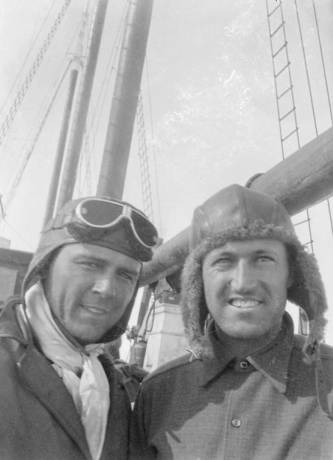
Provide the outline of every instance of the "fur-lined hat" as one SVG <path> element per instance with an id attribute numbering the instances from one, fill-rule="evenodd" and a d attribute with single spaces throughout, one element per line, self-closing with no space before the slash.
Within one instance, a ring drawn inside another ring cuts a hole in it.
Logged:
<path id="1" fill-rule="evenodd" d="M 288 289 L 287 296 L 288 300 L 302 308 L 309 321 L 309 333 L 304 348 L 304 352 L 308 362 L 315 359 L 318 346 L 323 337 L 325 322 L 324 313 L 327 309 L 327 303 L 321 276 L 314 256 L 306 251 L 297 238 L 290 218 L 285 208 L 270 196 L 263 194 L 235 184 L 224 189 L 195 210 L 192 221 L 190 239 L 190 253 L 185 263 L 182 278 L 182 298 L 181 303 L 186 334 L 192 350 L 195 355 L 203 357 L 209 355 L 209 346 L 204 333 L 205 324 L 208 312 L 204 297 L 202 274 L 202 264 L 205 257 L 209 252 L 231 241 L 258 239 L 275 239 L 285 244 L 288 252 L 290 267 L 292 274 L 293 283 Z"/>

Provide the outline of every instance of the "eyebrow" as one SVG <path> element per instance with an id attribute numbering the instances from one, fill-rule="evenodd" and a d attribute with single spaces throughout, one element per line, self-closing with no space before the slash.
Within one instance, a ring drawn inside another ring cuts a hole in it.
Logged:
<path id="1" fill-rule="evenodd" d="M 85 260 L 97 263 L 98 264 L 102 264 L 107 265 L 109 262 L 109 260 L 102 257 L 95 256 L 86 254 L 80 254 L 82 255 L 78 255 L 74 256 L 73 261 L 75 262 L 81 260 Z M 122 270 L 127 272 L 128 273 L 136 276 L 140 274 L 140 270 L 138 270 L 128 267 L 124 265 L 120 265 L 117 270 Z"/>
<path id="2" fill-rule="evenodd" d="M 258 249 L 253 252 L 250 253 L 256 255 L 262 255 L 267 254 L 276 255 L 277 257 L 277 253 L 274 249 L 268 248 L 266 249 Z M 226 249 L 226 250 L 221 249 L 215 256 L 215 257 L 226 256 L 233 256 L 238 255 L 237 251 L 229 250 Z"/>
<path id="3" fill-rule="evenodd" d="M 274 249 L 268 248 L 266 249 L 260 249 L 256 251 L 255 252 L 256 255 L 269 254 L 273 255 L 277 255 L 277 253 Z"/>
<path id="4" fill-rule="evenodd" d="M 80 255 L 75 255 L 72 260 L 75 262 L 83 259 L 84 260 L 88 260 L 93 262 L 102 263 L 107 263 L 107 260 L 101 257 L 98 257 L 86 254 L 78 254 Z"/>
<path id="5" fill-rule="evenodd" d="M 118 269 L 121 270 L 122 270 L 134 276 L 138 276 L 140 274 L 140 270 L 136 270 L 125 266 L 119 266 Z"/>

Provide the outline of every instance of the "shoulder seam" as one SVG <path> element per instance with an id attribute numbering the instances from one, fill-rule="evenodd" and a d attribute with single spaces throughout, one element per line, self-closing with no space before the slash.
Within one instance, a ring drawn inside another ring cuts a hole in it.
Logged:
<path id="1" fill-rule="evenodd" d="M 160 369 L 158 368 L 151 373 L 146 376 L 143 381 L 143 384 L 167 372 L 171 372 L 176 369 L 182 366 L 189 365 L 199 360 L 196 358 L 190 359 L 194 355 L 188 354 L 180 357 L 173 361 L 171 361 L 162 365 Z"/>

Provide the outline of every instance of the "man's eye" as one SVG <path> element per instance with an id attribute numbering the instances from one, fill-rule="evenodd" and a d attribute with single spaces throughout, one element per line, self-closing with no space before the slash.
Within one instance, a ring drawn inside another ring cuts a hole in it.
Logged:
<path id="1" fill-rule="evenodd" d="M 224 267 L 222 266 L 227 266 L 231 264 L 232 262 L 231 258 L 227 257 L 224 257 L 217 259 L 214 264 L 215 265 L 220 266 Z"/>
<path id="2" fill-rule="evenodd" d="M 264 256 L 259 256 L 257 260 L 259 262 L 264 262 L 262 263 L 269 262 L 274 262 L 274 261 L 273 257 L 266 255 L 262 255 Z"/>
<path id="3" fill-rule="evenodd" d="M 94 270 L 92 269 L 96 269 L 98 268 L 98 264 L 96 262 L 86 261 L 82 261 L 78 263 L 80 264 L 78 265 L 80 265 L 84 268 L 90 269 Z"/>
<path id="4" fill-rule="evenodd" d="M 120 271 L 119 273 L 120 277 L 127 281 L 133 281 L 134 279 L 134 275 L 131 273 L 124 271 Z"/>

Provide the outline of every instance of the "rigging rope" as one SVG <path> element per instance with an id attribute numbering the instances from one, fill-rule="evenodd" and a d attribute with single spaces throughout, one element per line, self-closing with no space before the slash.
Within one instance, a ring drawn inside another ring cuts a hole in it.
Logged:
<path id="1" fill-rule="evenodd" d="M 296 136 L 297 145 L 298 151 L 301 145 L 300 140 L 294 92 L 294 87 L 291 70 L 291 65 L 288 48 L 288 43 L 286 33 L 286 23 L 283 10 L 282 1 L 274 2 L 273 6 L 269 7 L 269 0 L 266 0 L 266 5 L 269 33 L 274 79 L 274 83 L 279 124 L 280 140 L 283 160 L 286 156 L 285 147 L 285 142 Z M 313 252 L 313 242 L 309 211 L 307 208 L 305 211 L 306 219 L 294 225 L 307 224 L 309 239 L 305 244 L 310 246 L 311 252 Z M 283 102 L 289 97 L 290 103 L 286 112 L 282 113 Z M 280 46 L 273 44 L 273 40 L 278 41 L 280 40 Z M 284 83 L 281 88 L 278 84 L 278 79 Z M 285 73 L 287 80 L 287 89 L 285 86 Z M 283 132 L 283 123 L 286 130 L 290 132 Z"/>
<path id="2" fill-rule="evenodd" d="M 315 3 L 315 0 L 312 0 L 312 3 L 315 21 L 317 37 L 320 51 L 321 62 L 322 66 L 326 92 L 331 122 L 333 126 L 333 116 L 331 100 L 327 76 L 322 44 L 319 26 L 317 11 Z M 333 234 L 333 220 L 331 208 L 330 203 L 330 199 L 327 200 L 327 205 L 330 223 L 331 231 Z"/>
<path id="3" fill-rule="evenodd" d="M 30 47 L 17 74 L 8 94 L 0 110 L 0 115 L 1 117 L 3 113 L 8 101 L 9 101 L 19 80 L 19 78 L 26 64 L 35 44 L 37 40 L 40 35 L 43 28 L 50 15 L 51 10 L 52 10 L 56 0 L 53 0 L 53 2 L 46 15 L 38 31 L 35 35 L 33 39 Z"/>
<path id="4" fill-rule="evenodd" d="M 319 27 L 318 17 L 315 2 L 315 0 L 312 0 L 314 15 L 315 20 L 317 37 L 319 46 L 321 59 L 321 63 L 322 65 L 324 78 L 327 97 L 329 107 L 330 117 L 332 125 L 333 125 L 333 114 L 331 100 L 330 93 L 328 85 L 328 81 L 327 76 L 325 63 L 324 59 L 323 50 L 320 32 Z"/>
<path id="5" fill-rule="evenodd" d="M 82 152 L 82 156 L 86 156 L 85 167 L 86 171 L 83 179 L 83 166 L 80 162 L 80 168 L 78 182 L 82 182 L 90 180 L 89 188 L 92 189 L 92 177 L 91 173 L 92 167 L 91 160 L 95 158 L 91 157 L 95 147 L 97 134 L 103 115 L 103 109 L 105 105 L 109 100 L 107 96 L 108 90 L 112 82 L 112 73 L 114 73 L 116 68 L 115 63 L 120 48 L 121 38 L 121 31 L 124 29 L 127 11 L 127 7 L 125 4 L 121 17 L 114 41 L 110 46 L 111 52 L 107 63 L 104 78 L 101 84 L 94 106 L 91 111 L 92 113 L 89 119 L 89 126 L 86 126 L 84 137 L 84 142 Z M 96 188 L 96 184 L 94 184 L 94 189 Z M 81 190 L 84 188 L 81 184 Z"/>
<path id="6" fill-rule="evenodd" d="M 141 182 L 143 201 L 143 207 L 145 212 L 150 219 L 153 220 L 153 209 L 152 194 L 150 176 L 148 156 L 145 127 L 143 107 L 142 94 L 140 93 L 138 98 L 137 111 L 137 116 L 136 118 L 138 130 L 138 154 L 140 163 L 141 177 Z"/>
<path id="7" fill-rule="evenodd" d="M 102 117 L 103 110 L 102 109 L 107 101 L 105 95 L 107 93 L 107 89 L 112 80 L 112 75 L 116 69 L 115 63 L 119 53 L 121 41 L 121 32 L 124 28 L 126 23 L 127 7 L 126 4 L 123 9 L 121 18 L 116 34 L 113 44 L 111 46 L 112 52 L 109 57 L 104 77 L 97 97 L 95 106 L 92 112 L 90 123 L 91 126 L 96 125 L 95 131 L 96 131 Z"/>
<path id="8" fill-rule="evenodd" d="M 162 220 L 161 217 L 160 202 L 160 198 L 157 168 L 156 151 L 154 142 L 152 142 L 151 150 L 152 154 L 153 165 L 155 182 L 156 204 L 157 214 L 157 218 L 160 228 Z M 149 62 L 148 57 L 146 54 L 145 64 L 147 88 L 148 109 L 149 113 L 150 128 L 152 141 L 154 141 L 155 136 L 154 131 L 153 117 L 152 102 L 150 86 Z"/>
<path id="9" fill-rule="evenodd" d="M 316 136 L 319 134 L 316 114 L 310 77 L 309 70 L 308 62 L 306 56 L 303 36 L 297 0 L 294 0 L 295 7 L 298 27 L 300 38 L 301 43 L 303 60 L 306 74 L 308 90 L 311 104 L 312 116 L 314 124 Z M 317 37 L 320 50 L 321 60 L 326 86 L 326 92 L 328 100 L 331 119 L 333 121 L 332 115 L 332 111 L 328 86 L 327 80 L 326 69 L 324 61 L 319 28 L 319 24 L 317 18 L 317 14 L 315 5 L 314 0 L 312 0 L 314 14 L 316 26 Z M 333 222 L 331 209 L 329 200 L 330 199 L 326 200 L 330 223 L 331 231 L 333 234 Z"/>
<path id="10" fill-rule="evenodd" d="M 52 41 L 64 17 L 71 0 L 65 0 L 65 1 L 54 23 L 49 32 L 32 65 L 27 75 L 19 89 L 9 110 L 0 128 L 0 145 L 1 145 L 9 130 L 14 120 L 18 110 L 21 105 L 34 77 L 35 76 Z"/>
<path id="11" fill-rule="evenodd" d="M 318 135 L 318 129 L 317 122 L 314 105 L 313 94 L 312 89 L 309 72 L 309 68 L 306 56 L 302 28 L 300 20 L 299 11 L 298 7 L 297 0 L 294 0 L 296 15 L 301 46 L 304 65 L 306 76 L 307 84 L 310 100 L 313 120 L 316 134 L 317 137 Z"/>
<path id="12" fill-rule="evenodd" d="M 71 65 L 71 61 L 69 61 L 67 65 L 51 99 L 49 103 L 46 111 L 42 119 L 38 129 L 33 139 L 31 146 L 27 151 L 24 156 L 23 161 L 12 183 L 8 192 L 5 196 L 3 207 L 3 214 L 0 218 L 0 222 L 6 215 L 6 212 L 15 195 L 18 186 L 20 182 L 37 143 L 40 135 L 45 124 L 54 102 L 59 92 L 63 82 L 66 76 Z"/>
<path id="13" fill-rule="evenodd" d="M 266 0 L 266 5 L 270 44 L 273 68 L 274 83 L 278 117 L 282 158 L 285 159 L 285 142 L 293 136 L 296 136 L 298 151 L 300 148 L 300 142 L 299 129 L 297 120 L 296 107 L 294 93 L 294 87 L 291 70 L 291 64 L 289 56 L 287 36 L 286 35 L 286 24 L 283 11 L 282 0 L 277 1 L 270 8 L 268 0 Z M 309 236 L 309 241 L 305 243 L 310 246 L 311 251 L 313 254 L 313 241 L 309 210 L 305 209 L 306 219 L 301 222 L 295 223 L 295 227 L 306 222 Z M 308 332 L 308 323 L 304 317 L 302 310 L 299 308 L 299 332 L 306 335 Z M 287 125 L 287 134 L 283 132 L 283 124 Z M 288 102 L 288 96 L 290 100 L 286 110 L 284 103 Z M 273 45 L 273 40 L 277 41 L 278 45 Z M 287 88 L 286 84 L 284 75 L 286 72 Z M 281 113 L 283 107 L 285 107 L 285 112 Z M 280 87 L 278 84 L 278 79 L 280 80 Z"/>

